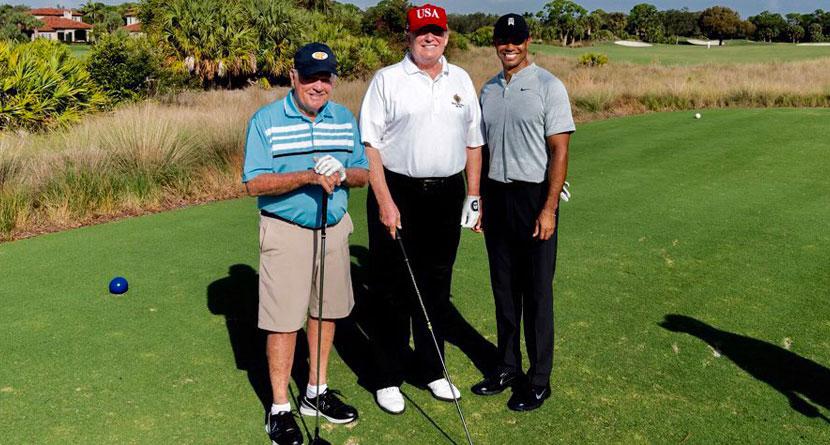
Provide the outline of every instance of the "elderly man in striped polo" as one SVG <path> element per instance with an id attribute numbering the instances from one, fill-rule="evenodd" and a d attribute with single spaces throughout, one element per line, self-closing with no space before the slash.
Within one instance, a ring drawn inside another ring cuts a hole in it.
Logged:
<path id="1" fill-rule="evenodd" d="M 326 370 L 335 328 L 334 320 L 348 316 L 354 304 L 350 275 L 348 237 L 354 229 L 347 210 L 348 188 L 366 186 L 368 179 L 368 163 L 354 117 L 346 107 L 328 101 L 337 71 L 337 62 L 330 48 L 324 44 L 312 43 L 301 48 L 295 55 L 294 68 L 291 73 L 292 89 L 287 96 L 259 110 L 249 122 L 242 179 L 250 196 L 257 196 L 261 214 L 259 231 L 260 261 L 259 306 L 258 326 L 268 332 L 267 353 L 273 396 L 273 405 L 267 415 L 266 429 L 273 444 L 302 444 L 303 437 L 291 411 L 288 388 L 297 334 L 307 319 L 310 371 L 308 385 L 299 402 L 301 415 L 314 415 L 318 397 L 321 416 L 334 423 L 349 423 L 358 417 L 356 409 L 342 402 L 327 385 Z M 321 203 L 328 199 L 326 220 L 329 228 L 327 235 L 324 296 L 317 295 L 319 261 L 315 259 L 322 224 Z M 318 323 L 322 323 L 321 330 L 320 382 L 316 376 L 317 365 Z M 323 314 L 317 314 L 318 298 L 323 298 Z"/>

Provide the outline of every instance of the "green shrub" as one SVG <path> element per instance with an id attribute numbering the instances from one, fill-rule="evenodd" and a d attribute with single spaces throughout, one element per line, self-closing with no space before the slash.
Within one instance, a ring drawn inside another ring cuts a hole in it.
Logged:
<path id="1" fill-rule="evenodd" d="M 105 35 L 97 41 L 86 60 L 87 68 L 93 79 L 114 102 L 139 99 L 147 96 L 151 80 L 157 76 L 161 62 L 155 55 L 146 38 L 132 38 L 120 32 Z"/>
<path id="2" fill-rule="evenodd" d="M 377 69 L 395 62 L 402 56 L 391 49 L 385 40 L 375 37 L 356 37 L 349 35 L 330 41 L 323 42 L 330 45 L 337 58 L 339 66 L 339 76 L 346 79 L 359 78 L 369 78 Z"/>
<path id="3" fill-rule="evenodd" d="M 0 42 L 0 130 L 19 128 L 31 130 L 41 130 L 64 126 L 78 121 L 83 114 L 100 108 L 107 104 L 106 97 L 92 79 L 81 61 L 71 55 L 66 45 L 44 39 L 39 39 L 34 42 L 16 45 Z"/>
<path id="4" fill-rule="evenodd" d="M 608 64 L 608 59 L 605 54 L 595 53 L 586 53 L 579 57 L 578 64 L 589 67 L 596 67 Z"/>
<path id="5" fill-rule="evenodd" d="M 610 30 L 605 29 L 595 32 L 592 36 L 593 41 L 611 41 L 615 40 L 614 34 Z"/>
<path id="6" fill-rule="evenodd" d="M 447 50 L 451 52 L 455 50 L 465 51 L 469 49 L 470 43 L 469 39 L 463 34 L 459 33 L 451 33 L 448 43 Z"/>
<path id="7" fill-rule="evenodd" d="M 481 47 L 488 47 L 493 45 L 493 36 L 494 26 L 485 26 L 478 29 L 474 32 L 467 36 L 470 42 L 475 45 Z"/>

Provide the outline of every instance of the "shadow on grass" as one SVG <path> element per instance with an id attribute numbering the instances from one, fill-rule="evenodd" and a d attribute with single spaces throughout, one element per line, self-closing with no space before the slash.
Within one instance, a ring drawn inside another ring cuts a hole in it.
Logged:
<path id="1" fill-rule="evenodd" d="M 373 303 L 368 287 L 368 250 L 365 246 L 351 245 L 350 254 L 357 260 L 351 263 L 351 275 L 355 301 L 355 305 L 351 314 L 348 318 L 338 321 L 334 342 L 334 346 L 340 356 L 358 378 L 358 384 L 372 394 L 379 388 L 376 362 L 380 357 L 384 357 L 389 351 L 384 351 L 379 340 L 384 333 L 379 331 L 377 320 L 385 315 L 379 311 L 381 305 Z M 489 375 L 495 370 L 498 354 L 496 346 L 489 342 L 466 321 L 451 302 L 441 318 L 443 326 L 442 330 L 446 341 L 458 347 L 473 363 L 482 374 Z M 421 382 L 415 372 L 418 366 L 410 366 L 413 375 L 406 376 L 406 381 L 418 387 L 425 388 L 425 382 Z M 408 346 L 399 356 L 414 365 L 414 351 Z M 402 286 L 410 286 L 410 283 L 401 283 Z"/>
<path id="2" fill-rule="evenodd" d="M 449 436 L 423 409 L 405 392 L 401 391 L 402 394 L 407 401 L 408 404 L 412 406 L 436 429 L 451 443 L 455 445 L 458 445 L 456 441 Z"/>
<path id="3" fill-rule="evenodd" d="M 787 398 L 792 408 L 803 415 L 812 418 L 821 418 L 830 424 L 830 419 L 822 414 L 815 405 L 830 409 L 830 369 L 778 346 L 756 339 L 721 330 L 688 316 L 671 314 L 665 316 L 665 320 L 659 324 L 662 328 L 675 332 L 683 332 L 699 338 L 728 358 L 749 374 L 778 391 Z"/>
<path id="4" fill-rule="evenodd" d="M 207 306 L 211 313 L 224 316 L 230 344 L 233 352 L 237 369 L 245 371 L 252 389 L 266 410 L 270 408 L 273 399 L 265 350 L 267 333 L 257 328 L 258 308 L 258 274 L 251 266 L 244 264 L 236 264 L 229 268 L 228 276 L 217 280 L 210 284 L 207 289 Z M 307 361 L 308 347 L 305 331 L 301 329 L 298 333 L 292 372 L 292 376 L 298 388 L 305 389 L 308 380 L 309 366 Z"/>

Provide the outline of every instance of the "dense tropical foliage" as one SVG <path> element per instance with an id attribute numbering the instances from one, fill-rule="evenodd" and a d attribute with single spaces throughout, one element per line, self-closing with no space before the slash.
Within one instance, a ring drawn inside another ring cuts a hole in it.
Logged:
<path id="1" fill-rule="evenodd" d="M 401 56 L 399 49 L 388 44 L 384 35 L 365 35 L 359 9 L 331 2 L 290 0 L 243 0 L 232 2 L 213 0 L 149 0 L 141 5 L 146 30 L 151 39 L 157 41 L 164 60 L 175 71 L 190 73 L 198 78 L 204 87 L 221 86 L 239 86 L 261 79 L 274 83 L 285 83 L 293 61 L 293 54 L 302 45 L 311 41 L 319 41 L 331 45 L 341 64 L 341 76 L 348 78 L 365 76 Z"/>
<path id="2" fill-rule="evenodd" d="M 34 17 L 24 13 L 29 9 L 24 6 L 5 5 L 0 5 L 0 40 L 23 42 L 30 39 L 21 31 L 24 29 L 31 29 L 43 24 Z"/>
<path id="3" fill-rule="evenodd" d="M 57 42 L 40 39 L 34 42 L 19 44 L 11 44 L 0 41 L 0 130 L 19 128 L 26 129 L 36 129 L 61 127 L 78 121 L 83 113 L 104 107 L 108 100 L 93 80 L 82 61 L 72 56 L 66 46 Z"/>

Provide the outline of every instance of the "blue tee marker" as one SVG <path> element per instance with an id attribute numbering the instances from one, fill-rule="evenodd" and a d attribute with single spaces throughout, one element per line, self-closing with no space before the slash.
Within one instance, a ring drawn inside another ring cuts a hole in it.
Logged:
<path id="1" fill-rule="evenodd" d="M 110 293 L 118 295 L 125 293 L 129 289 L 128 283 L 126 279 L 122 277 L 113 278 L 109 284 L 109 289 Z"/>

